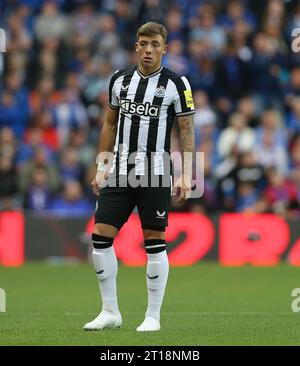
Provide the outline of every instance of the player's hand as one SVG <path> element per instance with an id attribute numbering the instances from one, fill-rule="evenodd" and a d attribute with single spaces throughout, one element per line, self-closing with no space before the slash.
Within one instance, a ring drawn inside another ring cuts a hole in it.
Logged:
<path id="1" fill-rule="evenodd" d="M 190 198 L 191 194 L 191 177 L 187 176 L 181 175 L 177 180 L 174 185 L 173 190 L 173 195 L 178 195 L 177 203 L 180 204 L 181 204 L 189 198 Z"/>
<path id="2" fill-rule="evenodd" d="M 108 171 L 104 172 L 97 171 L 96 177 L 95 177 L 91 183 L 91 186 L 93 187 L 93 191 L 98 197 L 100 192 L 100 191 L 103 186 L 105 185 L 105 181 L 107 180 L 108 176 Z"/>

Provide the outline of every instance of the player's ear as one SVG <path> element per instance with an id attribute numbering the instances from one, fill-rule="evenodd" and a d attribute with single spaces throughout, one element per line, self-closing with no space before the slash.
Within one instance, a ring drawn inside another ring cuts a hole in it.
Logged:
<path id="1" fill-rule="evenodd" d="M 138 51 L 138 42 L 135 43 L 135 49 L 137 53 Z"/>
<path id="2" fill-rule="evenodd" d="M 163 48 L 163 52 L 161 53 L 166 54 L 168 46 L 166 43 Z"/>

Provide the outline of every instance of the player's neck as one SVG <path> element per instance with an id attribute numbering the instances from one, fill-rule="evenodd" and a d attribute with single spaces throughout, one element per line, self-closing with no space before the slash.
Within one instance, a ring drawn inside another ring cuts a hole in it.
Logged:
<path id="1" fill-rule="evenodd" d="M 157 64 L 155 67 L 151 68 L 146 68 L 142 66 L 144 65 L 138 64 L 138 69 L 141 74 L 145 76 L 146 76 L 150 75 L 154 73 L 160 69 L 162 65 L 160 63 L 157 67 Z"/>

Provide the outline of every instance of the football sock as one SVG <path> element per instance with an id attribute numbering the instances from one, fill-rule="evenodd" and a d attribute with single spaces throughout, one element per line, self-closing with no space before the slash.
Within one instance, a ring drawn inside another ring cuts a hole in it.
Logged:
<path id="1" fill-rule="evenodd" d="M 160 239 L 150 239 L 145 241 L 145 246 L 148 258 L 147 267 L 147 272 L 146 274 L 147 278 L 148 300 L 148 305 L 146 313 L 146 317 L 152 317 L 160 320 L 160 311 L 164 296 L 165 289 L 167 281 L 169 269 L 169 265 L 168 258 L 166 251 L 165 241 Z"/>
<path id="2" fill-rule="evenodd" d="M 100 290 L 102 301 L 102 311 L 107 311 L 115 313 L 119 313 L 118 305 L 117 301 L 116 280 L 118 268 L 118 264 L 113 245 L 113 239 L 95 234 L 92 234 L 93 247 L 92 257 L 97 276 L 99 283 Z"/>

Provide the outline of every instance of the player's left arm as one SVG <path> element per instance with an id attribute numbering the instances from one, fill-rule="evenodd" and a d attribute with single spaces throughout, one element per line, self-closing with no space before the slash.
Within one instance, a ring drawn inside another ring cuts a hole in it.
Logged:
<path id="1" fill-rule="evenodd" d="M 194 114 L 187 114 L 189 115 L 177 116 L 180 133 L 180 141 L 182 157 L 182 175 L 180 178 L 181 182 L 179 182 L 180 194 L 178 199 L 178 203 L 181 203 L 185 200 L 189 198 L 191 190 L 192 170 L 192 161 L 195 148 L 194 120 Z"/>
<path id="2" fill-rule="evenodd" d="M 179 116 L 177 117 L 180 133 L 181 151 L 183 152 L 187 152 L 194 153 L 195 149 L 195 144 L 194 123 L 194 114 L 188 114 L 190 115 Z"/>

